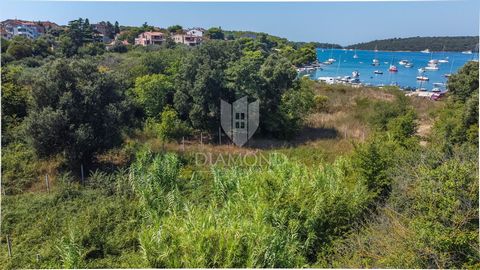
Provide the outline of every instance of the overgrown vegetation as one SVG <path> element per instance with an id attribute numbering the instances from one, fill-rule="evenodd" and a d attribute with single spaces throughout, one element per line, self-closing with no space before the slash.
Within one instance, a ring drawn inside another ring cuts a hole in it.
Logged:
<path id="1" fill-rule="evenodd" d="M 258 38 L 245 37 L 219 38 L 220 28 L 209 30 L 210 40 L 195 48 L 166 45 L 143 48 L 128 48 L 127 52 L 106 51 L 94 56 L 83 53 L 84 46 L 97 46 L 89 37 L 87 22 L 78 21 L 65 33 L 83 36 L 77 42 L 78 50 L 67 52 L 56 49 L 43 56 L 11 55 L 2 71 L 2 229 L 0 264 L 3 268 L 208 267 L 362 267 L 395 268 L 479 268 L 478 240 L 478 63 L 470 62 L 448 80 L 449 94 L 445 100 L 436 103 L 408 98 L 397 89 L 358 88 L 325 85 L 297 77 L 293 68 L 296 59 L 309 58 L 309 46 L 292 49 L 302 54 L 298 58 L 284 53 L 289 44 L 266 36 Z M 218 133 L 219 99 L 232 101 L 245 95 L 260 100 L 262 117 L 259 131 L 249 148 L 198 143 L 198 133 L 213 140 Z M 249 153 L 247 161 L 252 162 L 254 152 L 266 156 L 266 163 L 248 165 L 240 160 L 229 166 L 196 163 L 195 152 L 217 155 Z M 419 126 L 433 125 L 431 132 L 419 136 Z M 5 234 L 10 236 L 13 256 L 8 256 Z M 178 32 L 178 25 L 167 31 Z"/>

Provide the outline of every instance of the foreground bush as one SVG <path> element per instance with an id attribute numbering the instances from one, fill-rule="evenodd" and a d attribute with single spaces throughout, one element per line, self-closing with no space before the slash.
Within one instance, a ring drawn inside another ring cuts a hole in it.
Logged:
<path id="1" fill-rule="evenodd" d="M 363 213 L 371 197 L 365 185 L 350 178 L 344 169 L 348 165 L 346 160 L 340 160 L 333 165 L 328 165 L 322 168 L 311 169 L 276 155 L 272 156 L 271 163 L 267 169 L 213 169 L 213 181 L 210 193 L 203 203 L 198 206 L 179 198 L 177 162 L 172 155 L 153 157 L 143 153 L 133 168 L 135 172 L 144 171 L 148 173 L 135 173 L 134 180 L 137 192 L 144 203 L 147 215 L 146 226 L 139 236 L 146 260 L 151 267 L 300 267 L 308 265 L 316 261 L 317 253 L 328 246 L 331 241 L 347 231 Z"/>

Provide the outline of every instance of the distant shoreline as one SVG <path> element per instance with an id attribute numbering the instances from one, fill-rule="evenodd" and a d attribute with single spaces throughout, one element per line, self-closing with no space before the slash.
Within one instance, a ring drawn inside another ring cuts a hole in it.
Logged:
<path id="1" fill-rule="evenodd" d="M 411 50 L 378 50 L 378 52 L 416 52 L 421 53 L 421 51 Z M 431 51 L 427 53 L 424 54 L 433 53 L 461 53 L 465 51 Z M 357 51 L 374 51 L 374 49 L 357 49 Z M 355 51 L 353 50 L 344 48 L 340 49 L 338 48 L 334 48 L 334 50 L 338 50 Z M 319 49 L 322 50 L 330 50 L 333 48 L 324 48 L 318 47 L 317 50 Z M 472 54 L 478 53 L 478 51 L 472 51 Z"/>

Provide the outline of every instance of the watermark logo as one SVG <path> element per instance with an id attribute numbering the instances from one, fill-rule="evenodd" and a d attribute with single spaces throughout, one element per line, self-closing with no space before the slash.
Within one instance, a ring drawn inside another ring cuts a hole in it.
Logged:
<path id="1" fill-rule="evenodd" d="M 257 100 L 249 104 L 247 98 L 246 95 L 231 104 L 221 99 L 221 126 L 229 138 L 238 146 L 242 146 L 253 136 L 259 125 L 259 101 Z"/>

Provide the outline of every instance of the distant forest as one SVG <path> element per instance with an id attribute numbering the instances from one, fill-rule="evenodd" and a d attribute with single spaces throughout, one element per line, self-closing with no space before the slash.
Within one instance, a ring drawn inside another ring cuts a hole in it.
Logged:
<path id="1" fill-rule="evenodd" d="M 393 51 L 420 51 L 428 48 L 431 51 L 465 51 L 469 50 L 474 51 L 478 51 L 479 36 L 459 36 L 457 37 L 420 37 L 400 38 L 396 38 L 370 41 L 370 42 L 354 44 L 346 47 L 346 48 L 351 49 L 373 50 L 376 46 L 378 50 Z"/>

